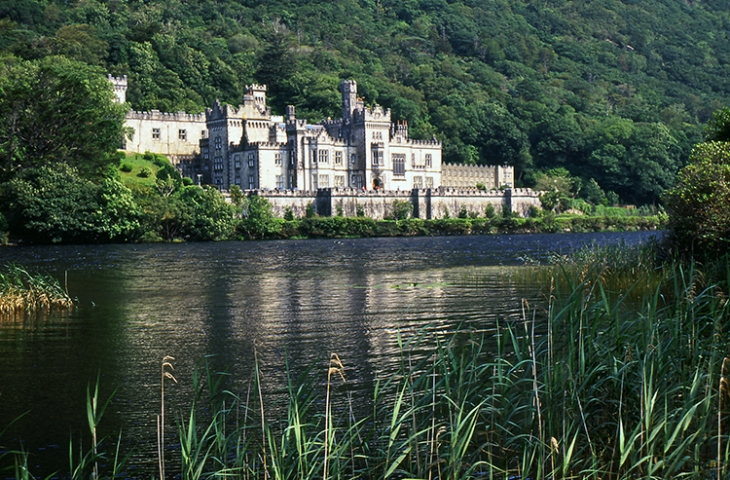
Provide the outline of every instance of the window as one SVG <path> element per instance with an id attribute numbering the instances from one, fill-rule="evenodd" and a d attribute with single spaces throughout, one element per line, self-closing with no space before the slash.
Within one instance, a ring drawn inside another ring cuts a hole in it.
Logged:
<path id="1" fill-rule="evenodd" d="M 393 174 L 396 176 L 405 176 L 405 165 L 406 159 L 405 155 L 401 154 L 392 154 L 393 168 Z"/>
<path id="2" fill-rule="evenodd" d="M 153 128 L 152 131 L 152 138 L 156 140 L 159 140 L 160 138 L 160 128 Z"/>
<path id="3" fill-rule="evenodd" d="M 254 189 L 256 188 L 255 179 L 256 178 L 252 175 L 249 175 L 248 177 L 249 189 L 253 190 Z"/>
<path id="4" fill-rule="evenodd" d="M 433 179 L 433 177 L 426 177 L 426 188 L 433 188 L 434 184 Z"/>
<path id="5" fill-rule="evenodd" d="M 351 154 L 350 158 L 350 162 L 351 164 L 355 164 L 357 160 L 357 155 L 355 154 Z"/>
<path id="6" fill-rule="evenodd" d="M 217 136 L 215 139 L 215 148 L 216 150 L 220 150 L 222 147 L 222 140 L 220 136 Z"/>
<path id="7" fill-rule="evenodd" d="M 201 130 L 201 134 L 200 138 L 206 138 L 206 130 Z"/>
<path id="8" fill-rule="evenodd" d="M 335 154 L 334 164 L 337 165 L 342 165 L 343 159 L 343 155 L 342 151 L 336 151 Z"/>
<path id="9" fill-rule="evenodd" d="M 319 163 L 328 163 L 329 161 L 329 152 L 328 150 L 320 149 L 318 152 L 318 159 Z"/>
<path id="10" fill-rule="evenodd" d="M 351 178 L 351 186 L 358 189 L 362 187 L 362 178 L 360 174 L 353 174 Z"/>
<path id="11" fill-rule="evenodd" d="M 214 161 L 213 170 L 216 171 L 222 171 L 224 167 L 223 162 L 223 158 L 219 156 L 214 157 Z"/>
<path id="12" fill-rule="evenodd" d="M 207 147 L 205 148 L 203 148 L 203 156 L 204 160 L 208 160 L 209 158 L 209 151 Z"/>
<path id="13" fill-rule="evenodd" d="M 344 187 L 344 179 L 345 179 L 344 175 L 335 175 L 334 178 L 334 186 L 337 187 Z"/>
<path id="14" fill-rule="evenodd" d="M 432 167 L 432 154 L 425 154 L 425 166 L 428 168 Z"/>
<path id="15" fill-rule="evenodd" d="M 413 188 L 423 188 L 423 177 L 421 176 L 414 176 L 413 179 Z"/>
<path id="16" fill-rule="evenodd" d="M 178 134 L 179 141 L 180 140 L 187 140 L 187 133 L 185 129 L 179 129 Z"/>
<path id="17" fill-rule="evenodd" d="M 275 153 L 275 165 L 282 165 L 282 154 L 280 153 Z"/>
<path id="18" fill-rule="evenodd" d="M 235 176 L 235 184 L 240 186 L 241 184 L 241 178 L 237 176 L 236 178 Z"/>
<path id="19" fill-rule="evenodd" d="M 383 151 L 382 151 L 378 149 L 373 149 L 372 154 L 373 158 L 372 160 L 372 164 L 373 166 L 377 166 L 384 165 L 384 155 Z"/>
<path id="20" fill-rule="evenodd" d="M 254 155 L 253 153 L 249 153 L 248 156 L 248 167 L 250 168 L 254 168 L 255 164 L 255 160 Z"/>
<path id="21" fill-rule="evenodd" d="M 284 189 L 284 176 L 282 175 L 276 175 L 276 188 L 279 189 Z"/>
<path id="22" fill-rule="evenodd" d="M 234 158 L 235 167 L 236 169 L 240 169 L 241 167 L 241 161 L 240 155 L 235 155 Z"/>
<path id="23" fill-rule="evenodd" d="M 373 132 L 373 137 L 372 135 L 373 140 L 382 140 L 383 138 L 382 132 Z"/>
<path id="24" fill-rule="evenodd" d="M 312 188 L 313 190 L 317 190 L 318 188 L 318 175 L 316 174 L 312 174 Z"/>
<path id="25" fill-rule="evenodd" d="M 321 188 L 329 188 L 329 175 L 325 174 L 320 174 L 318 180 L 318 187 Z"/>
<path id="26" fill-rule="evenodd" d="M 222 185 L 223 181 L 222 177 L 216 177 L 215 179 L 215 183 L 218 185 Z"/>

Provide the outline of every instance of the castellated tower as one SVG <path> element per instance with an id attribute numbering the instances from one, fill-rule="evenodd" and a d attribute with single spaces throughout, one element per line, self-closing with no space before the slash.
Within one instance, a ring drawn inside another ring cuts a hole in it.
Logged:
<path id="1" fill-rule="evenodd" d="M 128 84 L 127 75 L 120 77 L 115 77 L 109 74 L 108 73 L 107 77 L 110 82 L 113 86 L 116 97 L 116 102 L 123 104 L 126 102 L 126 92 Z"/>
<path id="2" fill-rule="evenodd" d="M 357 104 L 357 83 L 353 80 L 343 80 L 340 84 L 340 90 L 342 94 L 342 120 L 344 124 L 348 124 L 352 123 L 352 113 Z"/>

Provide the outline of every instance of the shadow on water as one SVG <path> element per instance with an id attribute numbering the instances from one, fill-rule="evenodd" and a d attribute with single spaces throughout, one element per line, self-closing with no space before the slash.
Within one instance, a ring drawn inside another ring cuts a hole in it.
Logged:
<path id="1" fill-rule="evenodd" d="M 295 376 L 314 364 L 325 373 L 330 352 L 337 352 L 345 365 L 348 387 L 366 404 L 368 387 L 376 377 L 393 371 L 398 360 L 398 334 L 406 338 L 425 328 L 441 333 L 463 328 L 489 331 L 497 320 L 520 320 L 523 298 L 537 305 L 544 296 L 543 286 L 520 275 L 518 281 L 510 272 L 528 258 L 540 260 L 553 252 L 568 253 L 586 244 L 639 243 L 651 237 L 646 233 L 491 236 L 154 245 L 58 246 L 3 249 L 3 259 L 68 280 L 68 289 L 81 306 L 70 314 L 37 321 L 17 320 L 0 324 L 0 430 L 12 419 L 24 414 L 0 439 L 1 447 L 26 449 L 32 473 L 42 475 L 67 469 L 69 438 L 88 443 L 85 405 L 87 385 L 101 375 L 101 397 L 117 393 L 100 426 L 102 436 L 115 437 L 122 428 L 126 449 L 135 448 L 133 460 L 142 476 L 155 472 L 155 416 L 159 409 L 160 359 L 171 354 L 179 384 L 168 387 L 165 400 L 172 415 L 187 409 L 191 399 L 192 374 L 198 362 L 208 356 L 217 370 L 227 372 L 225 388 L 242 393 L 253 372 L 255 343 L 261 366 L 265 393 L 273 398 L 286 386 L 287 363 Z"/>

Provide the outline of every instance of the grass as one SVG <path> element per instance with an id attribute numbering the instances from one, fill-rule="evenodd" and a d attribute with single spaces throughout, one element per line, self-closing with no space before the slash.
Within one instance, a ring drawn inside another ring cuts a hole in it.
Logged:
<path id="1" fill-rule="evenodd" d="M 619 250 L 599 252 L 543 267 L 547 281 L 545 303 L 537 308 L 524 303 L 521 321 L 498 322 L 495 332 L 464 329 L 447 333 L 425 330 L 400 340 L 401 350 L 397 372 L 377 378 L 369 391 L 370 414 L 352 408 L 352 390 L 347 382 L 348 354 L 331 355 L 328 363 L 311 366 L 300 379 L 290 379 L 283 394 L 288 402 L 283 414 L 272 415 L 272 400 L 260 389 L 261 369 L 257 361 L 247 391 L 239 394 L 220 389 L 222 376 L 204 365 L 195 376 L 196 400 L 178 416 L 181 479 L 221 478 L 301 480 L 308 479 L 396 478 L 443 479 L 651 479 L 660 478 L 719 479 L 728 476 L 730 457 L 728 378 L 730 374 L 727 292 L 708 280 L 697 265 L 668 265 L 658 271 L 645 253 Z M 424 345 L 431 345 L 430 354 L 423 356 Z M 626 269 L 635 269 L 633 284 Z"/>
<path id="2" fill-rule="evenodd" d="M 7 265 L 0 270 L 0 318 L 7 318 L 25 312 L 32 312 L 45 311 L 58 308 L 69 309 L 73 308 L 74 302 L 65 290 L 55 278 L 46 275 L 31 273 L 21 266 L 15 265 Z"/>
<path id="3" fill-rule="evenodd" d="M 156 181 L 156 173 L 161 167 L 155 163 L 154 158 L 145 159 L 142 154 L 128 154 L 120 161 L 120 166 L 129 165 L 132 171 L 126 172 L 121 169 L 119 171 L 122 181 L 126 186 L 131 187 L 139 185 L 144 186 L 154 186 Z M 145 178 L 139 175 L 146 167 L 152 173 Z M 154 155 L 159 158 L 168 161 L 163 155 Z"/>

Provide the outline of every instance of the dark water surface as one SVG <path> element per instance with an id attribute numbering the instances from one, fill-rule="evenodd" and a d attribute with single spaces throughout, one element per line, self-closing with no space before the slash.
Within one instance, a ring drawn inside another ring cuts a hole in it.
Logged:
<path id="1" fill-rule="evenodd" d="M 155 468 L 155 415 L 159 412 L 161 358 L 171 354 L 179 385 L 168 385 L 166 397 L 169 412 L 184 411 L 190 403 L 192 371 L 207 355 L 217 368 L 229 372 L 227 387 L 242 394 L 253 370 L 255 341 L 267 393 L 274 394 L 286 384 L 286 363 L 298 373 L 318 361 L 325 369 L 330 352 L 337 352 L 345 365 L 349 388 L 365 390 L 375 377 L 394 369 L 398 351 L 397 336 L 407 337 L 420 329 L 449 330 L 462 325 L 489 331 L 497 319 L 520 319 L 522 299 L 539 302 L 545 290 L 539 285 L 511 277 L 511 266 L 523 265 L 523 258 L 541 259 L 552 252 L 567 253 L 586 244 L 641 243 L 654 233 L 629 233 L 479 236 L 333 240 L 7 248 L 0 250 L 1 263 L 13 262 L 66 280 L 69 292 L 81 307 L 68 315 L 0 323 L 0 431 L 22 415 L 0 438 L 0 448 L 25 448 L 33 473 L 67 472 L 69 440 L 88 442 L 86 415 L 86 389 L 100 375 L 102 396 L 114 396 L 100 427 L 102 435 L 116 437 L 121 427 L 125 448 L 137 451 L 132 461 L 141 476 L 151 477 Z"/>

